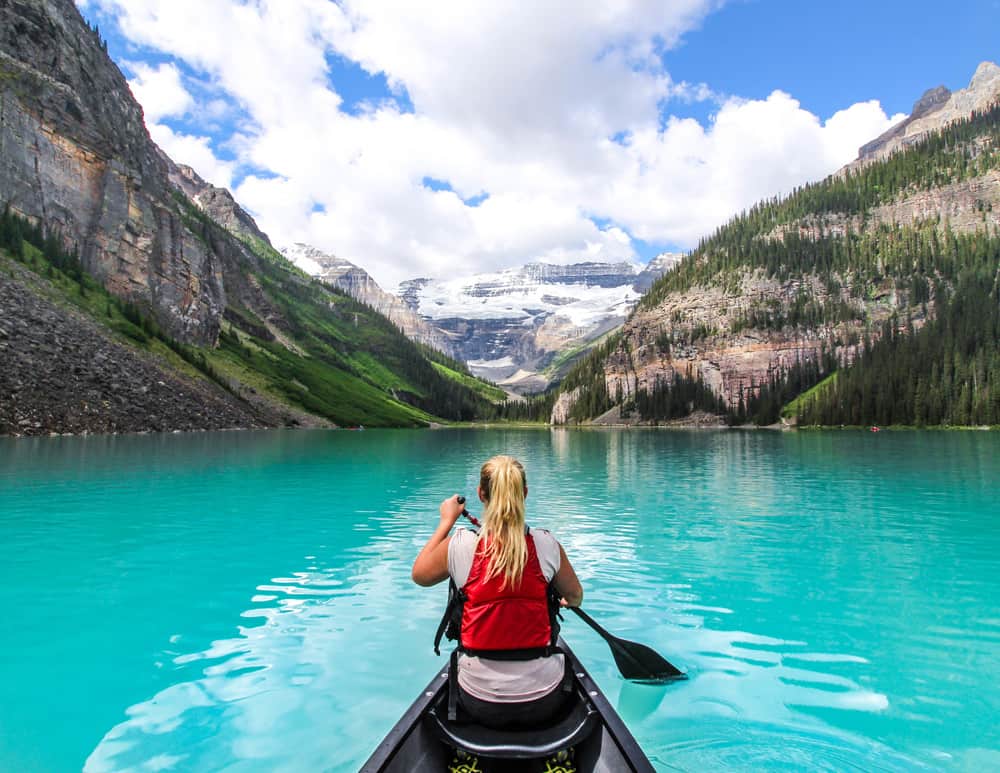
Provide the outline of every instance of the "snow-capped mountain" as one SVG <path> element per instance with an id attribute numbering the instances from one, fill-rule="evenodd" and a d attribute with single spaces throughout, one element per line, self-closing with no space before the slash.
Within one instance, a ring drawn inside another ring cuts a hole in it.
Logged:
<path id="1" fill-rule="evenodd" d="M 518 392 L 544 389 L 587 346 L 623 322 L 633 305 L 654 280 L 679 262 L 681 255 L 665 253 L 644 266 L 625 262 L 611 263 L 590 262 L 568 265 L 533 263 L 507 270 L 458 279 L 438 280 L 423 278 L 402 283 L 399 293 L 406 305 L 449 336 L 453 351 L 478 375 L 494 380 Z"/>
<path id="2" fill-rule="evenodd" d="M 666 252 L 646 264 L 589 262 L 570 265 L 556 265 L 537 262 L 510 269 L 458 279 L 419 278 L 402 282 L 396 295 L 384 291 L 366 271 L 351 262 L 301 243 L 281 250 L 284 255 L 309 274 L 341 288 L 392 319 L 407 335 L 467 362 L 474 374 L 499 382 L 514 391 L 525 392 L 544 389 L 596 340 L 622 323 L 635 303 L 657 278 L 678 264 L 683 255 Z"/>

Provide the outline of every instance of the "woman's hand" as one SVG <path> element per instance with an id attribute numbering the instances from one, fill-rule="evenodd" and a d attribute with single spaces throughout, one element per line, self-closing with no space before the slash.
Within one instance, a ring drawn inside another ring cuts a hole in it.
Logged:
<path id="1" fill-rule="evenodd" d="M 449 531 L 461 516 L 464 510 L 464 503 L 458 503 L 459 495 L 456 494 L 442 502 L 439 509 L 440 515 L 440 525 L 446 525 Z"/>
<path id="2" fill-rule="evenodd" d="M 442 502 L 439 509 L 440 517 L 438 526 L 418 555 L 414 563 L 411 575 L 414 582 L 422 586 L 430 586 L 442 581 L 448 577 L 447 555 L 450 538 L 449 533 L 464 510 L 464 503 L 459 503 L 459 495 L 454 495 Z"/>

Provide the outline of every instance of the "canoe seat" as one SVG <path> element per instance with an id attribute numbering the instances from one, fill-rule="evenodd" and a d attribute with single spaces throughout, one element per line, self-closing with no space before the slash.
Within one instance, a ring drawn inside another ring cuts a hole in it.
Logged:
<path id="1" fill-rule="evenodd" d="M 525 759 L 545 757 L 567 748 L 578 744 L 588 737 L 598 724 L 600 716 L 590 701 L 574 701 L 571 708 L 556 722 L 546 727 L 517 730 L 509 729 L 499 730 L 472 723 L 455 723 L 447 721 L 447 707 L 439 704 L 429 710 L 425 718 L 435 733 L 448 745 L 483 757 L 503 759 Z"/>

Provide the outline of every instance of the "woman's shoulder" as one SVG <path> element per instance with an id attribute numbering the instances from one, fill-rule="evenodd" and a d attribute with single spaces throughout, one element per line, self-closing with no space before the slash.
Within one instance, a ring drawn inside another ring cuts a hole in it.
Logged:
<path id="1" fill-rule="evenodd" d="M 476 531 L 460 527 L 451 532 L 448 548 L 449 556 L 457 555 L 470 556 L 474 553 L 478 543 L 478 535 Z"/>
<path id="2" fill-rule="evenodd" d="M 534 541 L 536 552 L 542 567 L 543 573 L 547 580 L 551 580 L 561 565 L 560 544 L 549 530 L 531 527 L 530 532 Z"/>
<path id="3" fill-rule="evenodd" d="M 549 530 L 540 528 L 531 527 L 530 532 L 535 542 L 537 550 L 548 553 L 552 552 L 558 555 L 560 550 L 561 545 L 555 536 Z"/>
<path id="4" fill-rule="evenodd" d="M 551 542 L 557 544 L 559 544 L 555 536 L 547 529 L 535 527 L 530 527 L 530 533 L 536 541 Z"/>
<path id="5" fill-rule="evenodd" d="M 476 532 L 462 527 L 458 527 L 451 532 L 449 547 L 453 545 L 458 546 L 463 546 L 469 544 L 475 543 L 478 536 Z"/>

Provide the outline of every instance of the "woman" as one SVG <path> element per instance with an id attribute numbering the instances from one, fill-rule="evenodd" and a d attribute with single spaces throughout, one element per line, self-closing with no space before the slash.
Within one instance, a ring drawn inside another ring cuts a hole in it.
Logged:
<path id="1" fill-rule="evenodd" d="M 583 596 L 582 587 L 561 545 L 547 530 L 527 528 L 525 521 L 526 478 L 522 464 L 510 456 L 496 456 L 482 465 L 478 496 L 485 506 L 480 534 L 461 528 L 449 535 L 464 508 L 455 495 L 441 503 L 439 525 L 413 563 L 412 579 L 421 586 L 432 586 L 450 577 L 461 591 L 462 609 L 457 666 L 458 703 L 478 723 L 496 727 L 533 726 L 553 716 L 563 705 L 566 693 L 561 689 L 565 668 L 563 654 L 550 652 L 554 639 L 549 604 L 549 587 L 553 588 L 563 606 L 580 606 Z"/>

